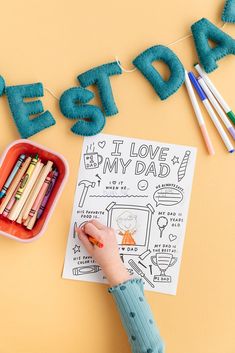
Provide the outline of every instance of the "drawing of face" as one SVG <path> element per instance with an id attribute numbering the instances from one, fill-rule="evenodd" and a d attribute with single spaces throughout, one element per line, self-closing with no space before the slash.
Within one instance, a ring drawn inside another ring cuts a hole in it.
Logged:
<path id="1" fill-rule="evenodd" d="M 120 229 L 124 231 L 132 231 L 136 228 L 136 224 L 137 216 L 134 214 L 128 211 L 126 211 L 119 215 L 117 219 L 117 223 Z"/>

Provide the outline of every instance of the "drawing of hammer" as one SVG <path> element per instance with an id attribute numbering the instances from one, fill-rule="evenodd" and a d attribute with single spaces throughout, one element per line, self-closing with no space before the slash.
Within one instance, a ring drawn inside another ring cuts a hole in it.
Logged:
<path id="1" fill-rule="evenodd" d="M 83 188 L 83 189 L 80 199 L 78 207 L 83 207 L 84 202 L 87 194 L 88 188 L 91 186 L 93 189 L 95 186 L 95 182 L 91 182 L 87 180 L 83 180 L 79 182 L 78 186 L 81 185 L 85 186 Z"/>

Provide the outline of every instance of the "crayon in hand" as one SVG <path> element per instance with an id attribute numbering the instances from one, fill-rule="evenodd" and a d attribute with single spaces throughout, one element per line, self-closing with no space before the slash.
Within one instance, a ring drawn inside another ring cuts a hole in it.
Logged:
<path id="1" fill-rule="evenodd" d="M 95 245 L 100 248 L 103 248 L 104 245 L 100 242 L 91 236 L 88 236 L 88 240 L 94 245 Z"/>
<path id="2" fill-rule="evenodd" d="M 38 154 L 36 154 L 32 159 L 25 175 L 15 196 L 15 197 L 18 201 L 21 197 L 29 180 L 32 175 L 39 158 Z"/>
<path id="3" fill-rule="evenodd" d="M 103 243 L 100 242 L 93 237 L 89 235 L 87 235 L 88 239 L 92 244 L 98 246 L 96 247 L 102 248 L 104 247 Z M 78 227 L 77 227 L 76 231 L 80 228 Z M 84 227 L 83 225 L 82 230 Z"/>

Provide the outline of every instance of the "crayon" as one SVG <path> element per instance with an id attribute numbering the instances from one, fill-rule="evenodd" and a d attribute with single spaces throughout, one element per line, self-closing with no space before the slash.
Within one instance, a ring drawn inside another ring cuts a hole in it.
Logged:
<path id="1" fill-rule="evenodd" d="M 51 170 L 53 165 L 53 162 L 49 161 L 47 161 L 47 163 L 43 168 L 35 184 L 33 189 L 30 194 L 25 207 L 24 208 L 23 217 L 23 221 L 27 219 L 30 211 L 37 196 L 47 176 Z"/>
<path id="2" fill-rule="evenodd" d="M 95 245 L 100 248 L 103 248 L 104 245 L 100 242 L 98 241 L 94 238 L 92 236 L 88 236 L 88 240 L 94 245 Z"/>
<path id="3" fill-rule="evenodd" d="M 21 154 L 16 163 L 4 185 L 2 188 L 2 190 L 0 192 L 0 198 L 3 198 L 5 195 L 8 189 L 17 173 L 20 168 L 26 157 L 26 155 L 25 154 Z"/>
<path id="4" fill-rule="evenodd" d="M 29 217 L 33 217 L 37 210 L 39 210 L 41 204 L 46 193 L 48 188 L 49 188 L 50 184 L 53 174 L 53 172 L 50 172 L 46 178 L 37 196 L 29 213 Z"/>
<path id="5" fill-rule="evenodd" d="M 85 233 L 86 234 L 89 241 L 94 245 L 98 246 L 99 248 L 103 248 L 104 245 L 93 237 L 89 235 L 88 235 Z M 76 233 L 79 228 L 78 226 L 76 229 Z M 84 226 L 80 228 L 83 229 L 84 229 L 84 227 Z"/>
<path id="6" fill-rule="evenodd" d="M 99 248 L 103 248 L 104 245 L 93 237 L 85 233 L 86 234 L 89 241 L 94 245 L 98 246 Z M 85 224 L 80 228 L 83 230 L 84 230 L 84 228 Z M 76 233 L 79 228 L 78 226 L 76 229 Z"/>
<path id="7" fill-rule="evenodd" d="M 17 187 L 16 189 L 9 201 L 6 206 L 3 213 L 1 214 L 5 217 L 7 217 L 14 204 L 16 200 L 15 197 L 17 191 Z M 20 184 L 19 182 L 18 187 Z"/>
<path id="8" fill-rule="evenodd" d="M 29 230 L 32 230 L 36 222 L 36 214 L 32 217 L 28 217 L 27 222 L 26 228 Z"/>
<path id="9" fill-rule="evenodd" d="M 16 200 L 16 201 L 8 216 L 8 219 L 15 221 L 19 216 L 21 212 L 32 189 L 38 177 L 38 176 L 42 169 L 43 165 L 44 164 L 39 161 L 36 166 L 30 179 L 26 186 L 26 187 L 22 196 L 19 200 Z"/>
<path id="10" fill-rule="evenodd" d="M 53 189 L 59 174 L 58 172 L 59 171 L 55 169 L 53 172 L 53 175 L 49 186 L 42 202 L 38 211 L 37 215 L 37 219 L 39 219 L 42 215 L 44 211 L 48 201 Z"/>
<path id="11" fill-rule="evenodd" d="M 31 218 L 29 216 L 26 221 L 24 221 L 23 225 L 27 227 L 29 223 Z"/>
<path id="12" fill-rule="evenodd" d="M 19 170 L 13 181 L 10 186 L 6 194 L 6 195 L 2 201 L 0 209 L 0 213 L 1 215 L 4 211 L 8 203 L 12 196 L 18 188 L 19 183 L 24 175 L 30 163 L 31 159 L 31 157 L 28 157 L 25 161 L 22 166 Z"/>
<path id="13" fill-rule="evenodd" d="M 26 225 L 26 226 L 28 230 L 32 230 L 35 225 L 35 224 L 37 220 L 37 213 L 39 209 L 40 205 L 39 203 L 37 210 L 36 208 L 36 210 L 35 215 L 34 213 L 33 217 L 28 216 L 28 217 L 26 221 L 27 222 L 23 224 Z"/>
<path id="14" fill-rule="evenodd" d="M 43 169 L 45 165 L 39 159 L 38 165 L 39 163 L 39 167 L 36 166 L 34 173 L 35 173 L 36 170 L 36 177 L 32 185 L 29 181 L 29 185 L 30 184 L 29 190 L 25 191 L 23 195 L 22 196 L 24 199 L 23 205 L 21 207 L 20 211 L 17 216 L 16 222 L 22 224 L 24 223 L 25 219 L 23 221 L 23 216 L 26 209 L 28 205 L 29 200 L 31 196 L 34 191 L 39 179 L 40 179 L 41 175 L 42 175 Z M 26 191 L 26 196 L 25 194 Z M 33 176 L 34 178 L 34 175 Z"/>
<path id="15" fill-rule="evenodd" d="M 24 191 L 26 186 L 30 179 L 32 175 L 36 165 L 38 161 L 38 155 L 35 155 L 32 159 L 26 173 L 24 177 L 16 194 L 15 198 L 19 200 L 21 197 Z"/>

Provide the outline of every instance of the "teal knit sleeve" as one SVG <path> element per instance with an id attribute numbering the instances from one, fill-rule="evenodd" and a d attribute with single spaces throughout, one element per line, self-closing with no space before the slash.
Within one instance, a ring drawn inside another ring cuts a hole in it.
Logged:
<path id="1" fill-rule="evenodd" d="M 154 320 L 153 315 L 144 295 L 143 284 L 141 279 L 134 278 L 108 289 L 113 296 L 119 310 L 122 321 L 127 333 L 129 341 L 131 345 L 133 353 L 164 353 L 164 345 Z"/>

